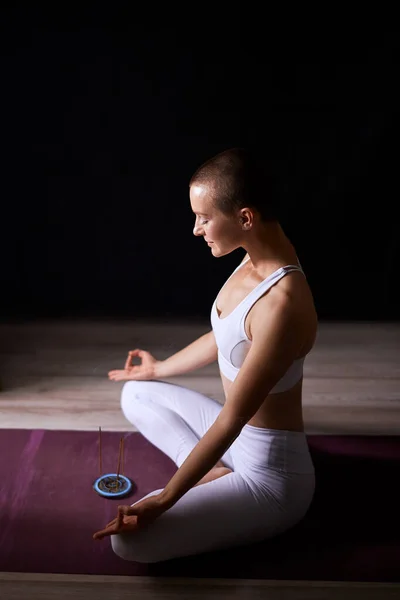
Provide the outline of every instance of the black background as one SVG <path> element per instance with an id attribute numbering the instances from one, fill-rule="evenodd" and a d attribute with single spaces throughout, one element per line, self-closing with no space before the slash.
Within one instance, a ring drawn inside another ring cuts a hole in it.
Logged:
<path id="1" fill-rule="evenodd" d="M 238 144 L 266 149 L 283 184 L 285 213 L 283 227 L 294 243 L 311 285 L 321 320 L 397 320 L 399 316 L 398 269 L 398 141 L 399 135 L 398 32 L 371 19 L 368 24 L 338 25 L 314 15 L 317 26 L 307 19 L 289 28 L 286 19 L 265 18 L 266 5 L 232 4 L 173 6 L 144 5 L 139 12 L 135 3 L 84 4 L 76 11 L 56 2 L 50 10 L 37 5 L 2 9 L 2 140 L 3 152 L 1 320 L 67 317 L 107 318 L 206 319 L 218 290 L 245 253 L 241 250 L 216 260 L 202 239 L 193 237 L 194 218 L 189 205 L 188 180 L 198 165 L 219 151 Z"/>

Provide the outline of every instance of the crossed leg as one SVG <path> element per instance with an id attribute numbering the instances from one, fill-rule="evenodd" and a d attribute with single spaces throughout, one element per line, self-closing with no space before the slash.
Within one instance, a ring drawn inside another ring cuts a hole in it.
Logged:
<path id="1" fill-rule="evenodd" d="M 147 439 L 169 457 L 179 468 L 217 418 L 222 408 L 220 403 L 200 393 L 178 385 L 165 382 L 153 381 L 132 381 L 125 384 L 122 390 L 121 399 L 121 407 L 125 416 L 140 432 Z M 233 464 L 230 449 L 221 458 L 216 466 L 233 468 Z"/>
<path id="2" fill-rule="evenodd" d="M 240 473 L 235 474 L 230 449 L 223 456 L 219 465 L 181 498 L 174 506 L 164 513 L 145 530 L 132 533 L 127 532 L 111 536 L 112 548 L 117 555 L 126 560 L 149 563 L 213 550 L 262 539 L 263 533 L 260 527 L 261 510 L 260 503 Z M 218 402 L 190 389 L 164 382 L 127 382 L 122 391 L 121 404 L 124 415 L 147 439 L 173 460 L 179 468 L 201 438 L 215 421 L 222 407 Z M 160 493 L 160 489 L 149 493 L 145 498 Z"/>

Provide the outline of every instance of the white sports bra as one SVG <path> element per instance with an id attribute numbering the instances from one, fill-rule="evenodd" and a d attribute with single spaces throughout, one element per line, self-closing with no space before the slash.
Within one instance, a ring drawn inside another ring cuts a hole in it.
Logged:
<path id="1" fill-rule="evenodd" d="M 299 271 L 305 274 L 300 266 L 288 265 L 280 268 L 270 275 L 254 288 L 226 318 L 220 318 L 217 313 L 216 298 L 212 306 L 211 315 L 211 323 L 218 349 L 218 362 L 220 370 L 227 379 L 234 381 L 243 363 L 251 344 L 244 327 L 246 317 L 253 304 L 285 275 L 293 271 Z M 269 393 L 277 393 L 286 391 L 295 385 L 302 378 L 304 357 L 294 361 L 284 375 Z M 227 281 L 231 278 L 234 273 L 249 260 L 249 258 L 237 267 Z"/>

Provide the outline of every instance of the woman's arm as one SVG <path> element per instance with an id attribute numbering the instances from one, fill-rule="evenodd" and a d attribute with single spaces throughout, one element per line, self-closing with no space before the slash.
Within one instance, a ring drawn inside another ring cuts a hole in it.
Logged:
<path id="1" fill-rule="evenodd" d="M 298 310 L 293 299 L 284 297 L 277 302 L 269 302 L 265 299 L 260 301 L 252 329 L 252 344 L 238 375 L 230 388 L 225 404 L 214 423 L 200 440 L 160 495 L 160 503 L 168 508 L 172 506 L 211 469 L 229 448 L 240 433 L 245 424 L 253 417 L 269 393 L 299 354 L 303 343 L 303 334 L 304 328 L 302 314 Z M 268 304 L 268 311 L 262 304 Z"/>
<path id="2" fill-rule="evenodd" d="M 213 331 L 210 331 L 199 338 L 184 348 L 165 360 L 159 362 L 156 366 L 155 378 L 160 379 L 183 374 L 200 368 L 217 360 L 217 347 Z"/>
<path id="3" fill-rule="evenodd" d="M 227 425 L 226 421 L 217 417 L 214 423 L 200 440 L 184 462 L 168 483 L 161 493 L 159 499 L 160 503 L 167 510 L 173 506 L 186 492 L 197 484 L 215 465 L 232 444 L 239 434 L 243 426 L 239 421 Z"/>

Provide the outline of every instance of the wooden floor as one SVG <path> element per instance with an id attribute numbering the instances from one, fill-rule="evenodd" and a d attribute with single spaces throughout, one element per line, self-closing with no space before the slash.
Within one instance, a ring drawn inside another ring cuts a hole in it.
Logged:
<path id="1" fill-rule="evenodd" d="M 150 351 L 159 359 L 166 358 L 209 330 L 208 324 L 139 322 L 86 321 L 50 321 L 0 324 L 0 423 L 2 428 L 31 428 L 97 430 L 100 425 L 105 430 L 135 430 L 121 413 L 119 401 L 123 382 L 110 382 L 107 376 L 109 370 L 122 368 L 129 350 L 139 347 Z M 321 323 L 316 344 L 305 364 L 304 393 L 304 418 L 307 433 L 388 435 L 400 433 L 400 323 Z M 134 595 L 144 600 L 156 598 L 229 598 L 337 598 L 385 598 L 400 597 L 400 587 L 393 585 L 375 585 L 234 580 L 179 580 L 155 581 L 149 578 L 118 578 L 74 576 L 0 573 L 1 596 L 13 600 L 32 597 L 34 589 L 37 597 L 80 598 L 128 598 Z M 200 391 L 223 403 L 223 394 L 216 363 L 193 373 L 168 380 Z"/>

